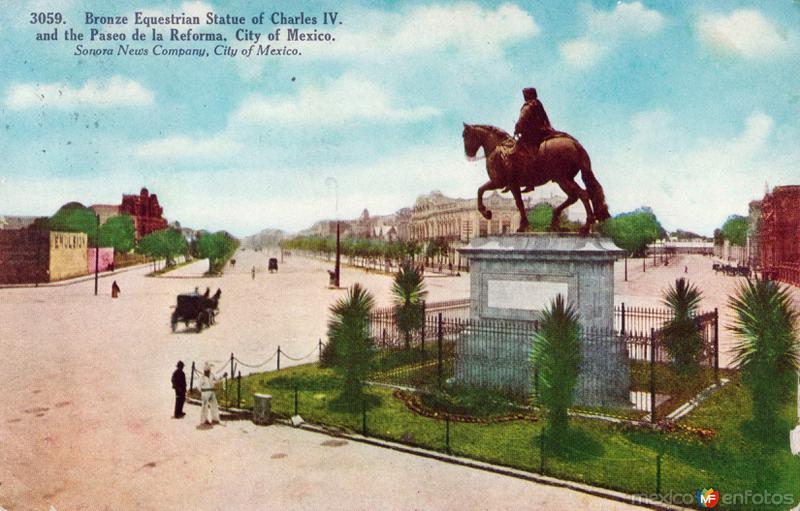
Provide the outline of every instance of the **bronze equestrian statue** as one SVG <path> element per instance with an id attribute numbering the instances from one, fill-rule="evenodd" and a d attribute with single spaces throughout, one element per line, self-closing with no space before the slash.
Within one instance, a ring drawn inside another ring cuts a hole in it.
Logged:
<path id="1" fill-rule="evenodd" d="M 586 211 L 586 222 L 580 230 L 580 234 L 588 234 L 595 221 L 602 221 L 610 218 L 602 188 L 592 172 L 590 158 L 580 143 L 570 135 L 553 129 L 535 90 L 527 87 L 523 92 L 525 100 L 515 127 L 515 135 L 519 135 L 518 141 L 500 128 L 487 125 L 464 125 L 463 136 L 466 155 L 471 158 L 476 158 L 478 149 L 482 147 L 486 156 L 486 168 L 490 179 L 478 189 L 478 209 L 487 221 L 492 218 L 491 212 L 483 205 L 483 193 L 488 190 L 501 189 L 512 192 L 520 215 L 520 226 L 517 232 L 526 232 L 528 222 L 522 195 L 550 181 L 555 181 L 567 195 L 567 199 L 554 209 L 550 229 L 557 232 L 560 216 L 563 210 L 580 199 Z M 579 171 L 585 186 L 585 190 L 574 181 Z"/>

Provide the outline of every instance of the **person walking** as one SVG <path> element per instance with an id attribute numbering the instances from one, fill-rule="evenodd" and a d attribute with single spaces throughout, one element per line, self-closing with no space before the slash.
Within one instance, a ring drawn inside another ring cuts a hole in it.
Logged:
<path id="1" fill-rule="evenodd" d="M 113 281 L 111 289 L 112 298 L 116 298 L 119 296 L 120 292 L 120 288 L 116 281 Z"/>
<path id="2" fill-rule="evenodd" d="M 255 266 L 253 266 L 251 272 L 251 277 L 253 281 L 255 278 L 256 270 Z"/>
<path id="3" fill-rule="evenodd" d="M 212 365 L 206 361 L 204 367 L 203 374 L 200 380 L 200 387 L 202 400 L 201 413 L 201 425 L 206 424 L 220 423 L 219 408 L 215 393 L 215 387 L 217 380 L 212 373 Z M 211 421 L 208 420 L 209 410 L 211 415 Z M 226 372 L 224 376 L 228 376 Z"/>
<path id="4" fill-rule="evenodd" d="M 184 417 L 183 406 L 185 402 L 186 392 L 186 379 L 183 371 L 184 365 L 182 361 L 178 361 L 174 372 L 173 372 L 171 380 L 173 388 L 175 392 L 175 401 L 174 414 L 173 418 L 179 419 Z"/>

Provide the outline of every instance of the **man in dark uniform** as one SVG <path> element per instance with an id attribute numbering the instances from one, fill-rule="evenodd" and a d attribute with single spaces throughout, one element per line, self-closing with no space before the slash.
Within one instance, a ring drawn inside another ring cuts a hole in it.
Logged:
<path id="1" fill-rule="evenodd" d="M 175 391 L 176 396 L 174 414 L 174 418 L 180 418 L 184 417 L 183 406 L 185 401 L 186 391 L 186 379 L 183 370 L 184 365 L 182 361 L 178 361 L 176 370 L 172 373 L 172 386 Z"/>

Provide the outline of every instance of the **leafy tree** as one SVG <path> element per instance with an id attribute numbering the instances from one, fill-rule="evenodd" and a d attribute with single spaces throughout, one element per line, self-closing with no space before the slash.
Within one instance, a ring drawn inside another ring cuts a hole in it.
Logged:
<path id="1" fill-rule="evenodd" d="M 732 245 L 745 246 L 748 232 L 748 222 L 747 218 L 739 215 L 730 215 L 726 220 L 721 229 L 721 234 L 722 238 L 729 241 Z"/>
<path id="2" fill-rule="evenodd" d="M 219 273 L 222 269 L 227 261 L 235 252 L 239 245 L 239 241 L 223 230 L 212 234 L 206 234 L 198 238 L 198 254 L 200 258 L 209 258 L 209 273 Z"/>
<path id="3" fill-rule="evenodd" d="M 757 279 L 753 281 L 748 280 L 738 286 L 735 295 L 729 298 L 728 304 L 733 313 L 734 321 L 729 328 L 740 340 L 734 348 L 734 365 L 741 369 L 743 383 L 747 386 L 752 397 L 753 407 L 753 422 L 765 437 L 775 436 L 780 406 L 790 393 L 795 376 L 800 368 L 800 344 L 797 333 L 798 313 L 793 307 L 789 288 L 776 282 Z"/>
<path id="4" fill-rule="evenodd" d="M 172 229 L 163 229 L 149 234 L 140 239 L 137 248 L 138 252 L 154 259 L 165 259 L 168 266 L 173 265 L 176 256 L 188 253 L 188 246 L 186 240 L 180 232 Z"/>
<path id="5" fill-rule="evenodd" d="M 401 264 L 394 278 L 392 290 L 395 306 L 394 316 L 399 330 L 403 333 L 406 351 L 410 349 L 412 333 L 422 328 L 424 320 L 423 300 L 426 293 L 423 273 L 420 268 L 407 261 Z"/>
<path id="6" fill-rule="evenodd" d="M 370 314 L 374 304 L 374 297 L 357 283 L 348 290 L 347 295 L 336 302 L 330 309 L 332 316 L 328 323 L 328 333 L 329 345 L 334 352 L 333 363 L 334 368 L 342 374 L 344 382 L 342 392 L 343 399 L 353 405 L 357 404 L 363 395 L 363 383 L 369 371 L 373 354 L 373 344 L 370 335 Z"/>
<path id="7" fill-rule="evenodd" d="M 111 217 L 105 223 L 100 226 L 100 246 L 106 247 L 110 246 L 114 248 L 115 252 L 126 253 L 133 249 L 135 240 L 135 228 L 133 220 L 129 215 L 125 214 Z"/>
<path id="8" fill-rule="evenodd" d="M 98 231 L 96 214 L 90 209 L 78 204 L 68 204 L 58 210 L 47 222 L 47 226 L 50 230 L 66 232 L 82 232 L 87 234 L 88 241 L 90 246 L 97 246 L 96 240 Z"/>
<path id="9" fill-rule="evenodd" d="M 565 433 L 568 427 L 568 409 L 573 402 L 581 363 L 581 330 L 578 313 L 571 304 L 566 304 L 563 296 L 559 294 L 551 302 L 548 308 L 541 312 L 539 318 L 540 328 L 534 335 L 531 356 L 531 363 L 534 369 L 533 374 L 538 374 L 539 400 L 548 411 L 548 426 L 552 434 L 557 437 Z"/>
<path id="10" fill-rule="evenodd" d="M 620 214 L 602 223 L 601 230 L 605 235 L 610 236 L 615 243 L 630 254 L 637 257 L 644 256 L 647 245 L 665 236 L 665 231 L 650 208 L 643 207 L 633 211 Z"/>
<path id="11" fill-rule="evenodd" d="M 545 202 L 538 203 L 528 212 L 527 216 L 529 223 L 528 232 L 549 232 L 554 210 L 553 206 Z M 562 211 L 559 220 L 559 228 L 561 231 L 576 232 L 580 229 L 581 224 L 568 220 L 566 213 Z"/>
<path id="12" fill-rule="evenodd" d="M 662 330 L 662 339 L 666 349 L 672 359 L 678 373 L 683 374 L 693 372 L 697 367 L 703 351 L 703 340 L 699 325 L 695 319 L 702 296 L 701 291 L 687 280 L 679 277 L 663 294 L 662 303 L 668 307 L 673 313 L 673 318 L 667 322 Z"/>

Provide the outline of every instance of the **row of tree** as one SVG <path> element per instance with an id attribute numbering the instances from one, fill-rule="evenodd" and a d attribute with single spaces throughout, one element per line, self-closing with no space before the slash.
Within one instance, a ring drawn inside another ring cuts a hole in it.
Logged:
<path id="1" fill-rule="evenodd" d="M 389 260 L 398 265 L 407 260 L 415 261 L 421 256 L 431 259 L 446 255 L 449 251 L 449 244 L 445 238 L 436 238 L 423 243 L 414 240 L 404 241 L 389 241 L 373 238 L 341 238 L 340 243 L 340 252 L 354 264 L 366 266 L 370 262 Z M 330 256 L 335 254 L 336 246 L 335 238 L 318 236 L 298 236 L 281 242 L 281 248 L 301 250 Z"/>

